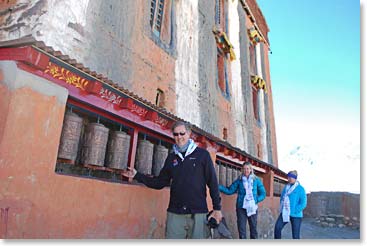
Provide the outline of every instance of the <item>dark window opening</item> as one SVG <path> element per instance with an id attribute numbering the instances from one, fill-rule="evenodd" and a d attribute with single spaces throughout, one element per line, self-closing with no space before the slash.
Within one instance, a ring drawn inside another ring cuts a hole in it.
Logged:
<path id="1" fill-rule="evenodd" d="M 164 92 L 162 90 L 158 89 L 157 90 L 155 104 L 156 105 L 160 107 L 164 107 L 165 106 L 164 103 Z"/>
<path id="2" fill-rule="evenodd" d="M 223 128 L 223 139 L 226 140 L 228 139 L 228 132 L 227 128 Z"/>

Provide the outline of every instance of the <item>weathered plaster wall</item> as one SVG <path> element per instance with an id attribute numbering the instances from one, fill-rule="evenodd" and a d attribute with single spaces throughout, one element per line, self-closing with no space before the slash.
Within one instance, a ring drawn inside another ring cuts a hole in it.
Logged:
<path id="1" fill-rule="evenodd" d="M 199 63 L 200 99 L 200 116 L 202 124 L 201 127 L 205 130 L 220 138 L 222 138 L 221 128 L 223 127 L 221 120 L 223 117 L 223 105 L 221 101 L 222 97 L 220 90 L 216 81 L 217 77 L 217 49 L 215 40 L 212 31 L 213 27 L 215 24 L 215 1 L 199 1 L 199 24 L 200 22 L 199 31 Z"/>
<path id="2" fill-rule="evenodd" d="M 223 138 L 223 129 L 227 127 L 228 133 L 227 141 L 255 156 L 261 157 L 263 149 L 260 139 L 261 135 L 260 127 L 254 119 L 250 79 L 247 29 L 252 25 L 238 1 L 228 1 L 228 35 L 235 49 L 237 59 L 227 64 L 227 72 L 230 94 L 224 97 L 217 83 L 217 49 L 212 29 L 215 24 L 215 2 L 209 0 L 165 1 L 170 7 L 171 19 L 164 19 L 170 31 L 170 43 L 165 43 L 155 36 L 150 29 L 150 2 L 141 0 L 135 1 L 131 0 L 125 1 L 112 0 L 107 2 L 99 0 L 95 1 L 84 0 L 80 1 L 33 0 L 2 3 L 0 17 L 1 41 L 9 41 L 23 38 L 30 35 L 76 60 L 92 70 L 104 75 L 147 100 L 155 103 L 157 88 L 164 92 L 161 106 L 220 138 Z M 276 154 L 273 112 L 271 108 L 266 112 L 268 130 L 266 138 L 269 160 L 276 163 Z M 263 70 L 269 69 L 267 54 L 262 63 Z M 272 97 L 267 99 L 267 106 L 272 108 Z"/>
<path id="3" fill-rule="evenodd" d="M 269 54 L 268 48 L 263 44 L 262 45 L 263 55 L 262 59 L 264 68 L 268 68 L 263 70 L 264 71 L 264 76 L 266 83 L 267 88 L 266 107 L 267 136 L 268 140 L 267 142 L 269 151 L 268 153 L 269 159 L 269 163 L 274 165 L 274 166 L 278 167 L 277 144 L 276 140 L 275 119 L 273 101 L 273 97 L 271 79 L 270 73 Z"/>
<path id="4" fill-rule="evenodd" d="M 135 11 L 126 14 L 134 16 L 135 27 L 130 32 L 132 40 L 132 46 L 131 48 L 132 54 L 130 62 L 131 77 L 129 81 L 131 84 L 129 87 L 132 91 L 145 99 L 155 104 L 157 89 L 160 89 L 164 94 L 161 99 L 162 104 L 158 105 L 164 107 L 173 113 L 177 113 L 176 108 L 176 95 L 175 66 L 175 57 L 176 47 L 175 45 L 176 33 L 175 29 L 170 26 L 172 24 L 167 24 L 173 31 L 171 36 L 171 40 L 169 48 L 161 48 L 165 45 L 158 38 L 154 37 L 150 28 L 149 20 L 150 12 L 150 1 L 135 1 L 140 3 L 136 5 Z M 172 11 L 168 14 L 172 16 L 171 22 L 173 22 L 176 18 L 174 14 L 176 11 L 174 3 L 170 5 Z M 176 1 L 166 1 L 166 5 L 169 3 L 173 3 Z"/>
<path id="5" fill-rule="evenodd" d="M 1 37 L 1 41 L 18 39 L 30 35 L 49 46 L 51 46 L 56 50 L 60 50 L 63 54 L 68 55 L 93 70 L 103 74 L 116 81 L 121 81 L 128 82 L 132 73 L 129 71 L 132 52 L 131 45 L 131 36 L 125 33 L 131 33 L 134 29 L 134 19 L 130 12 L 134 12 L 136 1 L 110 1 L 108 5 L 103 1 L 94 1 L 84 0 L 75 2 L 71 0 L 60 1 L 54 0 L 34 0 L 32 1 L 19 1 L 13 4 L 12 11 L 7 12 L 2 15 L 6 22 L 2 22 L 0 27 L 5 31 Z"/>
<path id="6" fill-rule="evenodd" d="M 176 94 L 176 103 L 177 107 L 176 111 L 178 116 L 198 126 L 203 126 L 200 115 L 200 102 L 202 99 L 199 91 L 201 90 L 202 82 L 199 77 L 199 33 L 200 35 L 198 0 L 190 0 L 188 1 L 177 1 L 177 27 L 177 57 L 175 66 Z"/>
<path id="7" fill-rule="evenodd" d="M 260 136 L 259 127 L 254 116 L 253 104 L 252 95 L 252 90 L 250 78 L 250 66 L 249 68 L 250 60 L 249 47 L 250 45 L 248 37 L 247 31 L 252 25 L 250 20 L 242 9 L 238 12 L 240 13 L 240 18 L 245 20 L 244 22 L 240 22 L 241 24 L 241 41 L 244 45 L 241 46 L 241 56 L 245 58 L 241 60 L 241 75 L 243 79 L 243 96 L 245 100 L 245 124 L 247 135 L 248 148 L 246 150 L 250 154 L 254 156 L 258 156 L 257 146 L 260 144 Z"/>
<path id="8" fill-rule="evenodd" d="M 247 60 L 246 54 L 243 57 L 240 51 L 241 47 L 241 43 L 240 20 L 244 20 L 240 16 L 240 12 L 244 11 L 238 6 L 240 6 L 237 0 L 234 1 L 229 3 L 229 11 L 231 14 L 229 17 L 230 28 L 229 37 L 234 47 L 235 54 L 237 59 L 231 62 L 232 86 L 232 91 L 233 95 L 232 99 L 234 114 L 234 121 L 235 127 L 234 131 L 235 135 L 235 145 L 242 149 L 247 150 L 248 148 L 247 134 L 245 124 L 245 103 L 246 99 L 243 95 L 243 78 L 241 75 L 241 59 Z"/>
<path id="9" fill-rule="evenodd" d="M 95 1 L 84 0 L 75 2 L 71 0 L 60 1 L 52 0 L 36 0 L 32 1 L 19 1 L 8 4 L 4 4 L 0 7 L 3 11 L 0 16 L 1 41 L 9 41 L 23 38 L 30 35 L 49 46 L 76 60 L 92 70 L 105 76 L 117 83 L 154 103 L 157 89 L 161 89 L 165 94 L 165 101 L 164 105 L 170 111 L 175 113 L 175 102 L 174 63 L 173 53 L 169 54 L 161 49 L 152 41 L 149 26 L 150 7 L 150 2 L 141 0 L 137 1 L 133 0 L 124 1 L 112 0 L 107 2 L 99 0 Z"/>

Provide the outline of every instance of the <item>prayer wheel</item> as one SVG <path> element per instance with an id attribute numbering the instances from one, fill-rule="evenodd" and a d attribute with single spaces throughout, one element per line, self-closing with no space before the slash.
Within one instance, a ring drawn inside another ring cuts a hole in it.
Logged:
<path id="1" fill-rule="evenodd" d="M 232 172 L 232 182 L 234 182 L 238 177 L 237 173 L 237 169 L 233 169 Z"/>
<path id="2" fill-rule="evenodd" d="M 109 131 L 110 130 L 103 125 L 98 123 L 89 123 L 86 128 L 84 136 L 82 151 L 81 162 L 84 164 L 88 164 L 100 166 L 104 166 L 104 163 L 108 138 Z"/>
<path id="3" fill-rule="evenodd" d="M 153 164 L 152 173 L 154 176 L 158 176 L 163 166 L 168 155 L 168 149 L 161 145 L 155 145 L 154 148 Z"/>
<path id="4" fill-rule="evenodd" d="M 238 170 L 235 172 L 237 173 L 237 177 L 241 176 L 241 172 L 242 171 Z"/>
<path id="5" fill-rule="evenodd" d="M 218 183 L 219 183 L 219 165 L 220 164 L 216 163 L 213 165 L 215 166 L 215 170 Z"/>
<path id="6" fill-rule="evenodd" d="M 226 167 L 222 165 L 220 165 L 219 170 L 219 184 L 226 186 Z"/>
<path id="7" fill-rule="evenodd" d="M 77 157 L 79 141 L 82 127 L 82 123 L 83 119 L 76 114 L 71 112 L 67 112 L 64 117 L 63 126 L 58 153 L 58 158 L 62 159 L 66 159 L 72 161 L 72 163 L 74 163 Z"/>
<path id="8" fill-rule="evenodd" d="M 232 168 L 228 166 L 226 168 L 226 185 L 227 187 L 231 185 L 232 183 Z"/>
<path id="9" fill-rule="evenodd" d="M 153 156 L 154 144 L 146 140 L 140 140 L 138 143 L 135 165 L 136 170 L 144 174 L 151 174 L 152 168 Z"/>
<path id="10" fill-rule="evenodd" d="M 111 168 L 118 169 L 126 169 L 127 167 L 128 158 L 130 143 L 130 136 L 126 133 L 122 131 L 115 131 L 110 134 L 110 138 L 108 142 L 107 154 L 106 159 L 106 166 Z"/>

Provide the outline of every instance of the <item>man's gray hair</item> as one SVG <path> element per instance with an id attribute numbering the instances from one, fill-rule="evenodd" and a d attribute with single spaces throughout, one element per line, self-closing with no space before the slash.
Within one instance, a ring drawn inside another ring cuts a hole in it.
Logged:
<path id="1" fill-rule="evenodd" d="M 187 131 L 191 131 L 191 124 L 187 122 L 181 121 L 176 121 L 171 128 L 172 133 L 176 127 L 180 126 L 184 126 Z"/>

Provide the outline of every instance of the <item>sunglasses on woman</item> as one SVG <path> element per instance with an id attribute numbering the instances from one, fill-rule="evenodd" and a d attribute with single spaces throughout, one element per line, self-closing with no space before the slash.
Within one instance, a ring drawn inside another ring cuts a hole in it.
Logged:
<path id="1" fill-rule="evenodd" d="M 183 136 L 187 133 L 186 132 L 182 132 L 178 133 L 174 132 L 173 135 L 176 136 L 180 135 Z"/>

